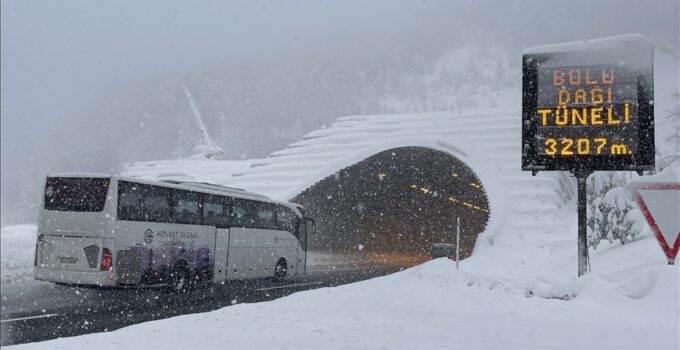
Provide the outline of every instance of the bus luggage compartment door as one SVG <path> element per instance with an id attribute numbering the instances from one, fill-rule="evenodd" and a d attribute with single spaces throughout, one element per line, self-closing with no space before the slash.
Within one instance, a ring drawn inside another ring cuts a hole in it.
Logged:
<path id="1" fill-rule="evenodd" d="M 221 282 L 225 280 L 227 276 L 228 270 L 229 241 L 230 230 L 225 228 L 218 228 L 216 231 L 215 246 L 215 250 L 214 262 L 215 260 L 214 273 L 215 274 L 214 281 L 217 282 Z"/>
<path id="2" fill-rule="evenodd" d="M 98 271 L 100 254 L 103 241 L 102 238 L 72 236 L 68 237 L 64 236 L 43 235 L 39 241 L 39 252 L 38 267 L 54 270 L 69 271 Z"/>

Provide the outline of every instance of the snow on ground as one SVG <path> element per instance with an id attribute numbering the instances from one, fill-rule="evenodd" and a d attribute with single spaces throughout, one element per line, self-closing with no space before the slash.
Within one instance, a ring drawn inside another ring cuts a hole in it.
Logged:
<path id="1" fill-rule="evenodd" d="M 8 283 L 21 283 L 32 279 L 32 274 L 36 237 L 37 225 L 14 225 L 0 228 L 0 261 L 1 281 L 3 284 Z"/>
<path id="2" fill-rule="evenodd" d="M 554 254 L 544 257 L 547 268 L 539 274 L 513 277 L 511 264 L 490 273 L 483 268 L 484 259 L 474 257 L 462 262 L 460 271 L 455 271 L 455 263 L 445 259 L 438 259 L 392 275 L 338 287 L 301 292 L 269 302 L 237 305 L 210 312 L 183 316 L 135 325 L 115 331 L 21 345 L 11 348 L 22 349 L 71 349 L 84 347 L 102 349 L 185 349 L 190 348 L 213 349 L 411 349 L 415 348 L 434 349 L 660 349 L 677 350 L 679 344 L 678 267 L 666 265 L 658 244 L 646 231 L 640 239 L 624 246 L 604 244 L 592 254 L 593 271 L 584 278 L 575 278 L 576 263 L 568 255 L 577 248 L 575 240 L 550 248 Z M 512 253 L 497 248 L 496 255 L 512 257 Z M 552 258 L 559 261 L 548 264 Z"/>

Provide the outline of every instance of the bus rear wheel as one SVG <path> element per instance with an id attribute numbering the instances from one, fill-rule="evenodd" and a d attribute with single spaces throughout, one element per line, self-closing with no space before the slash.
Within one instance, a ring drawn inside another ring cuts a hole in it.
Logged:
<path id="1" fill-rule="evenodd" d="M 286 259 L 281 258 L 277 263 L 274 272 L 274 279 L 278 281 L 282 280 L 286 275 L 287 271 L 287 264 L 285 260 Z"/>
<path id="2" fill-rule="evenodd" d="M 168 290 L 172 292 L 180 293 L 186 291 L 190 280 L 190 275 L 188 267 L 184 265 L 179 264 L 172 270 L 169 277 Z"/>

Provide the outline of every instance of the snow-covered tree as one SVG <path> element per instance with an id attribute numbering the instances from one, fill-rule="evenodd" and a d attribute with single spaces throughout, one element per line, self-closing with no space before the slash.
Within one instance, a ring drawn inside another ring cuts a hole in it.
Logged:
<path id="1" fill-rule="evenodd" d="M 628 172 L 596 172 L 589 178 L 587 190 L 588 194 L 588 221 L 587 219 L 589 245 L 596 249 L 601 240 L 607 240 L 611 243 L 617 240 L 624 244 L 635 239 L 644 227 L 644 220 L 639 210 L 625 188 L 630 176 Z"/>
<path id="2" fill-rule="evenodd" d="M 672 150 L 676 155 L 680 155 L 680 92 L 674 92 L 671 97 L 676 102 L 671 110 L 669 110 L 667 115 L 666 115 L 665 119 L 670 122 L 671 133 L 665 138 L 665 142 L 670 146 L 671 146 Z"/>

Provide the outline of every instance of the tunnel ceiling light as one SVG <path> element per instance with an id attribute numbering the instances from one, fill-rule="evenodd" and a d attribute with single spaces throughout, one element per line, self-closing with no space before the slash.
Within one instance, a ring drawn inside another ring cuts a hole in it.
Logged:
<path id="1" fill-rule="evenodd" d="M 448 201 L 453 202 L 451 203 L 461 204 L 468 208 L 485 212 L 489 214 L 489 210 L 468 202 L 458 200 L 453 196 L 449 196 L 447 197 L 444 195 Z M 438 197 L 438 191 L 434 190 L 430 190 L 429 188 L 423 187 L 418 188 L 417 184 L 413 184 L 409 187 L 413 189 L 419 190 L 425 194 L 431 194 Z M 477 188 L 481 189 L 481 186 L 476 183 L 470 183 L 471 186 Z"/>
<path id="2" fill-rule="evenodd" d="M 469 208 L 481 211 L 483 211 L 487 213 L 489 213 L 489 210 L 485 208 L 480 207 L 471 203 L 466 202 L 462 202 L 463 205 Z"/>

